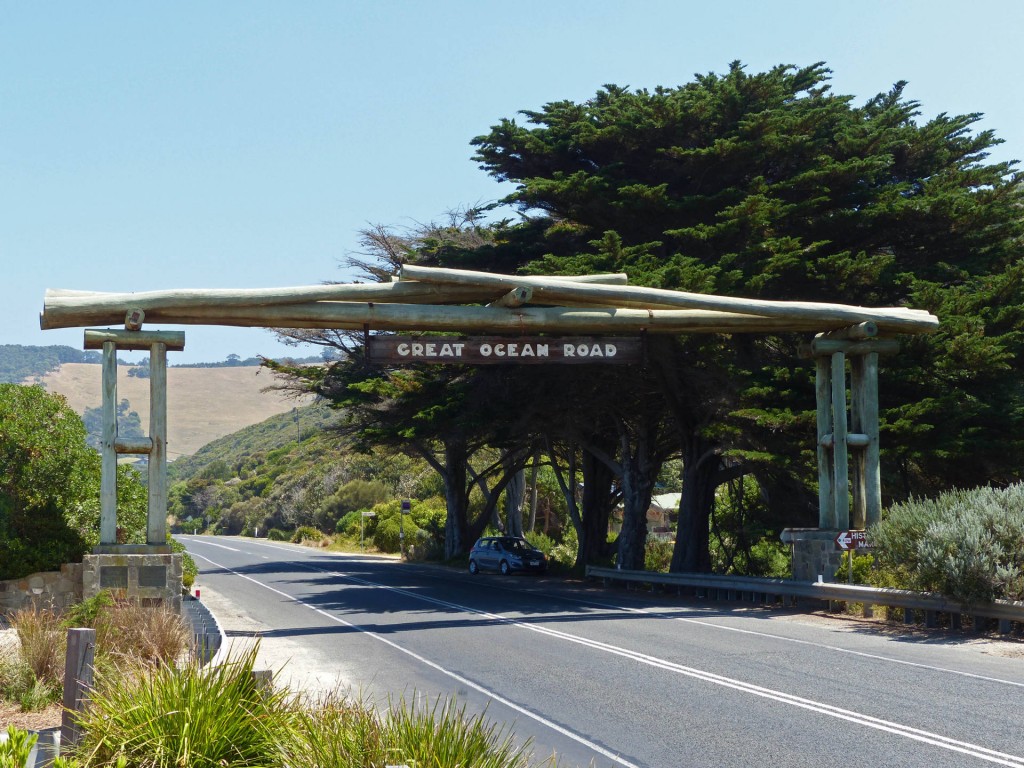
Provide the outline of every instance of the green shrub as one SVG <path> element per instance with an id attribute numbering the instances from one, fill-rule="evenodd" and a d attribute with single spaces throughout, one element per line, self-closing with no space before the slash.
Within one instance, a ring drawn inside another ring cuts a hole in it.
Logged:
<path id="1" fill-rule="evenodd" d="M 852 583 L 864 585 L 872 583 L 874 562 L 876 558 L 871 554 L 857 554 L 853 551 L 846 551 L 842 553 L 840 564 L 834 575 L 834 580 L 841 583 L 846 582 L 850 579 L 850 558 L 853 558 Z M 893 586 L 890 584 L 876 586 Z"/>
<path id="2" fill-rule="evenodd" d="M 21 768 L 28 765 L 28 760 L 32 749 L 38 739 L 38 735 L 10 726 L 7 731 L 8 739 L 0 743 L 0 765 L 4 768 Z"/>
<path id="3" fill-rule="evenodd" d="M 400 514 L 378 520 L 373 539 L 374 546 L 382 552 L 391 553 L 396 553 L 400 551 L 400 531 L 404 530 L 406 544 L 413 543 L 421 536 L 425 536 L 408 515 L 402 521 Z"/>
<path id="4" fill-rule="evenodd" d="M 673 552 L 674 542 L 667 540 L 648 538 L 645 548 L 645 570 L 657 572 L 668 572 L 671 562 Z"/>
<path id="5" fill-rule="evenodd" d="M 174 553 L 180 553 L 182 556 L 182 576 L 183 588 L 190 589 L 193 585 L 198 574 L 198 569 L 194 560 L 182 543 L 168 536 L 168 543 Z"/>
<path id="6" fill-rule="evenodd" d="M 0 658 L 0 699 L 15 702 L 23 702 L 25 694 L 35 685 L 36 679 L 29 665 L 21 658 L 20 655 Z"/>
<path id="7" fill-rule="evenodd" d="M 256 645 L 237 658 L 215 668 L 203 668 L 194 662 L 180 668 L 162 664 L 137 677 L 103 676 L 92 693 L 90 705 L 79 718 L 84 736 L 77 755 L 89 755 L 89 765 L 109 765 L 123 754 L 129 764 L 160 768 L 194 767 L 226 765 L 249 766 L 283 766 L 283 746 L 293 742 L 294 709 L 288 704 L 286 692 L 273 686 L 266 688 L 252 675 L 258 649 Z"/>
<path id="8" fill-rule="evenodd" d="M 527 768 L 529 757 L 525 747 L 517 747 L 510 731 L 487 720 L 483 714 L 467 718 L 464 705 L 458 705 L 453 700 L 436 701 L 432 707 L 419 704 L 408 705 L 403 702 L 390 706 L 385 735 L 390 760 L 412 766 L 472 766 L 476 768 Z"/>
<path id="9" fill-rule="evenodd" d="M 578 551 L 578 538 L 574 527 L 571 524 L 564 529 L 562 540 L 553 547 L 548 555 L 549 565 L 554 565 L 565 568 L 573 568 L 576 562 Z"/>
<path id="10" fill-rule="evenodd" d="M 529 531 L 524 533 L 524 538 L 535 548 L 541 551 L 546 555 L 550 555 L 556 544 L 555 540 L 540 531 Z"/>
<path id="11" fill-rule="evenodd" d="M 792 559 L 788 546 L 777 539 L 765 537 L 761 539 L 750 548 L 747 564 L 747 575 L 770 578 L 790 578 L 792 574 Z"/>
<path id="12" fill-rule="evenodd" d="M 114 600 L 109 590 L 102 590 L 97 594 L 70 607 L 64 614 L 62 625 L 66 628 L 90 628 L 95 627 L 98 619 L 102 612 L 114 606 Z"/>
<path id="13" fill-rule="evenodd" d="M 1019 483 L 1003 489 L 981 488 L 968 491 L 951 491 L 929 500 L 913 500 L 891 507 L 881 522 L 870 529 L 869 536 L 879 562 L 879 570 L 873 581 L 883 580 L 905 588 L 939 593 L 967 603 L 984 603 L 998 598 L 1024 600 L 1024 484 Z"/>
<path id="14" fill-rule="evenodd" d="M 267 539 L 271 541 L 289 541 L 290 536 L 287 532 L 277 528 L 270 528 L 267 532 Z"/>
<path id="15" fill-rule="evenodd" d="M 291 543 L 301 543 L 305 541 L 310 541 L 317 542 L 322 540 L 324 535 L 321 531 L 310 526 L 300 526 L 292 535 L 290 539 Z"/>

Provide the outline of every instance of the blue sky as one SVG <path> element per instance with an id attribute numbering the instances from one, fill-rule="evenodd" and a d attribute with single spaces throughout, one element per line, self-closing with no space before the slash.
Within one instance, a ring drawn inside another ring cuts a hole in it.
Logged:
<path id="1" fill-rule="evenodd" d="M 504 117 L 560 99 L 585 100 L 605 83 L 647 88 L 685 84 L 695 73 L 722 72 L 736 59 L 758 72 L 780 63 L 806 65 L 823 60 L 834 70 L 833 89 L 862 101 L 903 79 L 926 119 L 938 113 L 983 112 L 982 125 L 1006 140 L 994 159 L 1024 158 L 1024 2 L 926 0 L 837 2 L 604 0 L 373 2 L 0 2 L 0 344 L 82 346 L 82 330 L 38 331 L 38 315 L 46 287 L 105 291 L 307 285 L 346 278 L 339 261 L 358 249 L 358 231 L 371 223 L 405 225 L 441 218 L 447 210 L 499 198 L 506 190 L 476 168 L 468 142 Z M 284 348 L 266 330 L 186 327 L 186 352 L 172 354 L 170 363 L 222 360 L 227 355 L 316 354 Z"/>

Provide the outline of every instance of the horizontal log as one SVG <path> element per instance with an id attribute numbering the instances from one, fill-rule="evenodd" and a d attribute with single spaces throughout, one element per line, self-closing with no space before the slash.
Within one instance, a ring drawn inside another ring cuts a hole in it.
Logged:
<path id="1" fill-rule="evenodd" d="M 596 308 L 534 307 L 514 309 L 473 306 L 446 306 L 337 302 L 313 302 L 299 305 L 260 307 L 226 307 L 210 306 L 178 311 L 149 310 L 146 322 L 179 325 L 221 325 L 246 327 L 363 329 L 364 325 L 373 329 L 386 330 L 516 333 L 531 332 L 584 334 L 650 331 L 654 333 L 742 333 L 813 332 L 841 327 L 845 322 L 810 316 L 788 317 L 766 317 L 708 310 L 649 310 Z M 96 311 L 50 317 L 49 328 L 120 323 L 124 317 L 116 313 Z"/>
<path id="2" fill-rule="evenodd" d="M 105 342 L 114 342 L 118 350 L 141 351 L 149 351 L 154 344 L 165 344 L 168 351 L 183 351 L 185 344 L 185 333 L 180 331 L 143 331 L 96 329 L 87 329 L 84 334 L 84 349 L 102 349 Z M 118 320 L 100 320 L 97 324 L 113 324 Z M 95 323 L 76 323 L 73 325 L 90 325 Z"/>
<path id="3" fill-rule="evenodd" d="M 568 281 L 573 283 L 594 284 L 619 285 L 624 285 L 628 284 L 628 277 L 626 273 L 597 273 L 599 274 L 581 275 L 560 275 L 548 276 L 553 280 Z M 396 279 L 404 281 L 412 279 L 399 274 Z"/>
<path id="4" fill-rule="evenodd" d="M 474 271 L 431 268 L 405 264 L 402 268 L 402 277 L 422 282 L 468 286 L 472 285 L 511 289 L 519 285 L 533 287 L 536 301 L 557 301 L 585 297 L 591 300 L 602 300 L 607 306 L 624 307 L 671 307 L 754 314 L 766 317 L 794 317 L 805 316 L 837 322 L 836 328 L 869 321 L 878 323 L 879 327 L 898 328 L 899 332 L 914 333 L 931 332 L 938 328 L 938 318 L 924 311 L 902 308 L 867 308 L 846 305 L 812 302 L 774 301 L 707 295 L 647 287 L 575 284 L 546 277 L 501 275 Z"/>
<path id="5" fill-rule="evenodd" d="M 871 353 L 886 354 L 894 354 L 899 352 L 900 346 L 898 341 L 893 339 L 868 339 L 860 341 L 847 341 L 824 338 L 815 338 L 809 345 L 809 356 L 829 355 L 842 352 L 848 355 L 858 355 Z"/>
<path id="6" fill-rule="evenodd" d="M 47 320 L 82 311 L 107 310 L 125 312 L 137 309 L 147 312 L 151 309 L 173 310 L 210 306 L 266 306 L 300 304 L 316 301 L 381 301 L 389 303 L 459 303 L 492 301 L 507 293 L 508 289 L 451 287 L 407 281 L 399 283 L 359 284 L 339 284 L 273 289 L 188 289 L 122 293 L 89 293 L 51 289 L 45 292 L 42 326 L 45 330 Z"/>
<path id="7" fill-rule="evenodd" d="M 846 445 L 852 447 L 864 447 L 870 444 L 870 438 L 867 434 L 859 433 L 847 433 L 846 438 Z M 819 444 L 827 448 L 833 447 L 835 443 L 835 437 L 831 432 L 820 437 Z"/>
<path id="8" fill-rule="evenodd" d="M 153 442 L 149 437 L 138 437 L 136 438 L 117 438 L 114 443 L 114 449 L 117 454 L 149 454 L 152 452 Z"/>
<path id="9" fill-rule="evenodd" d="M 873 338 L 878 335 L 878 327 L 876 323 L 869 321 L 853 325 L 833 331 L 819 334 L 819 338 L 834 340 L 860 340 Z"/>

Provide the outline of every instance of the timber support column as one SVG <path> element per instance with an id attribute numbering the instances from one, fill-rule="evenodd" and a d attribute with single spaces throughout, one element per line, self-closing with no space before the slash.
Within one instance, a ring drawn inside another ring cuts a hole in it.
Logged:
<path id="1" fill-rule="evenodd" d="M 873 323 L 863 323 L 840 331 L 818 335 L 802 353 L 816 360 L 817 447 L 819 490 L 819 532 L 793 530 L 786 540 L 794 545 L 794 565 L 800 562 L 814 563 L 815 573 L 794 572 L 794 578 L 814 580 L 820 575 L 829 580 L 835 569 L 824 549 L 831 549 L 831 540 L 840 530 L 863 529 L 881 520 L 881 498 L 879 444 L 878 355 L 898 353 L 898 341 L 872 338 L 878 332 Z M 849 366 L 850 397 L 847 397 L 847 362 Z M 836 551 L 833 555 L 837 568 L 841 557 Z M 800 548 L 815 547 L 814 552 L 803 552 Z"/>
<path id="2" fill-rule="evenodd" d="M 167 492 L 166 466 L 167 424 L 167 350 L 180 351 L 184 349 L 184 332 L 140 331 L 142 312 L 129 313 L 128 330 L 85 330 L 85 349 L 103 349 L 102 392 L 103 427 L 101 453 L 101 491 L 100 542 L 91 555 L 85 556 L 83 572 L 83 594 L 87 599 L 104 589 L 114 589 L 144 603 L 160 603 L 180 608 L 181 594 L 181 556 L 172 554 L 166 540 Z M 117 354 L 119 350 L 148 350 L 150 354 L 150 412 L 149 435 L 143 438 L 120 438 L 117 433 Z M 118 541 L 117 512 L 117 457 L 122 454 L 139 454 L 148 456 L 148 493 L 146 543 L 131 545 Z"/>

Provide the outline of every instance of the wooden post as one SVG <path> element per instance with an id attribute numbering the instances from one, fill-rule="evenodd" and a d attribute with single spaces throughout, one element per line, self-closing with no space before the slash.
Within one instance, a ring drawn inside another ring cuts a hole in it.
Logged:
<path id="1" fill-rule="evenodd" d="M 102 385 L 101 497 L 100 512 L 100 545 L 113 545 L 117 543 L 116 531 L 117 523 L 117 502 L 116 483 L 117 457 L 115 446 L 117 435 L 117 348 L 113 341 L 103 342 Z"/>
<path id="2" fill-rule="evenodd" d="M 850 432 L 862 435 L 865 431 L 864 415 L 865 405 L 864 372 L 864 355 L 850 356 L 851 380 L 850 417 Z M 866 526 L 866 511 L 865 446 L 857 446 L 852 452 L 854 474 L 851 484 L 853 496 L 853 504 L 851 518 L 851 528 L 863 530 Z M 854 448 L 852 442 L 848 439 L 848 446 Z"/>
<path id="3" fill-rule="evenodd" d="M 831 364 L 827 357 L 819 356 L 815 358 L 816 366 L 817 437 L 818 476 L 819 484 L 819 529 L 831 529 L 836 527 L 832 488 L 833 470 L 833 452 L 830 446 L 825 445 L 825 441 L 833 431 L 831 401 L 832 388 L 831 381 Z"/>
<path id="4" fill-rule="evenodd" d="M 166 545 L 167 486 L 166 469 L 167 400 L 167 348 L 165 344 L 157 342 L 152 345 L 150 352 L 150 418 L 149 435 L 151 442 L 149 457 L 148 477 L 149 481 L 148 496 L 147 543 L 151 545 Z"/>
<path id="5" fill-rule="evenodd" d="M 866 526 L 880 522 L 882 505 L 880 471 L 880 447 L 878 373 L 878 353 L 869 353 L 863 356 L 863 431 L 868 437 L 868 444 L 864 451 L 864 465 L 866 516 Z"/>
<path id="6" fill-rule="evenodd" d="M 836 351 L 831 357 L 833 444 L 833 490 L 835 527 L 842 530 L 849 528 L 850 520 L 848 463 L 846 382 L 845 365 L 845 353 Z"/>
<path id="7" fill-rule="evenodd" d="M 73 747 L 79 742 L 81 735 L 77 722 L 77 714 L 82 711 L 88 691 L 93 687 L 93 665 L 95 649 L 96 630 L 89 628 L 70 628 L 67 634 L 67 640 L 61 732 L 61 745 L 65 747 Z"/>

